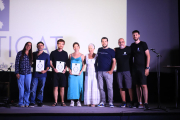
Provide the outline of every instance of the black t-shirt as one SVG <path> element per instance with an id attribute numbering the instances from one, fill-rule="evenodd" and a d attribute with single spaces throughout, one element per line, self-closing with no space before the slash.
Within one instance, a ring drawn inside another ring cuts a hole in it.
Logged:
<path id="1" fill-rule="evenodd" d="M 145 52 L 148 48 L 147 44 L 146 43 L 146 42 L 141 41 L 137 44 L 133 43 L 131 45 L 132 55 L 134 58 L 134 67 L 144 67 L 145 69 L 146 66 L 147 58 L 145 54 Z"/>
<path id="2" fill-rule="evenodd" d="M 51 52 L 50 56 L 50 60 L 51 60 L 54 67 L 56 68 L 56 61 L 61 61 L 65 62 L 65 64 L 67 64 L 68 58 L 68 53 L 67 52 L 63 50 L 60 52 L 57 50 L 55 50 Z M 66 65 L 65 65 L 65 66 L 66 66 Z"/>
<path id="3" fill-rule="evenodd" d="M 123 49 L 118 48 L 120 47 L 115 48 L 115 56 L 117 63 L 117 72 L 130 71 L 130 62 L 131 52 L 131 48 L 128 46 L 127 46 Z"/>

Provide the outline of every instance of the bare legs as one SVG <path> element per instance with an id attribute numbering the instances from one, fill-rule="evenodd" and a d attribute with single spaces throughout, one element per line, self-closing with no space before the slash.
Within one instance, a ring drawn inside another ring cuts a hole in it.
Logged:
<path id="1" fill-rule="evenodd" d="M 120 94 L 123 102 L 127 102 L 126 101 L 125 89 L 121 88 L 120 89 Z M 133 101 L 133 93 L 132 89 L 128 89 L 130 98 L 130 101 Z"/>
<path id="2" fill-rule="evenodd" d="M 58 87 L 54 87 L 54 98 L 56 104 L 58 100 Z M 61 101 L 63 104 L 64 100 L 64 87 L 60 87 L 60 93 Z"/>
<path id="3" fill-rule="evenodd" d="M 147 103 L 148 103 L 148 90 L 147 85 L 136 85 L 136 89 L 138 101 L 140 103 L 141 102 L 142 104 L 142 92 L 143 90 L 144 102 Z"/>

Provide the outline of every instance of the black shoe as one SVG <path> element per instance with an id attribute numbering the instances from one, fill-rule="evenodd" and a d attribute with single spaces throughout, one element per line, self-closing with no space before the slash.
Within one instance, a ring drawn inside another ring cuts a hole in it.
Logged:
<path id="1" fill-rule="evenodd" d="M 126 102 L 122 102 L 122 105 L 121 103 L 120 107 L 125 108 L 126 106 Z"/>
<path id="2" fill-rule="evenodd" d="M 150 110 L 150 109 L 147 103 L 144 103 L 144 109 L 146 110 Z"/>
<path id="3" fill-rule="evenodd" d="M 134 106 L 134 102 L 131 101 L 129 105 L 129 108 L 136 108 L 136 106 Z"/>
<path id="4" fill-rule="evenodd" d="M 30 107 L 34 107 L 36 105 L 34 103 L 30 103 L 29 106 Z"/>
<path id="5" fill-rule="evenodd" d="M 38 107 L 43 107 L 43 103 L 38 103 L 38 105 L 37 103 Z"/>

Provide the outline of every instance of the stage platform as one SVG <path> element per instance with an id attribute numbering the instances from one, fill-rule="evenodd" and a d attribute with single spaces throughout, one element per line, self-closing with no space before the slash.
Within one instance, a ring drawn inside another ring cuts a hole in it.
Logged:
<path id="1" fill-rule="evenodd" d="M 145 119 L 149 120 L 154 119 L 152 120 L 158 119 L 169 120 L 167 119 L 177 120 L 175 119 L 180 120 L 180 109 L 174 109 L 175 105 L 173 104 L 162 104 L 162 108 L 164 108 L 163 110 L 161 109 L 155 109 L 159 105 L 155 104 L 149 104 L 150 109 L 152 110 L 147 110 L 135 108 L 121 108 L 119 107 L 120 103 L 114 103 L 115 107 L 111 108 L 107 106 L 102 108 L 96 107 L 90 107 L 82 105 L 82 107 L 76 107 L 78 106 L 70 107 L 68 102 L 66 107 L 59 106 L 53 107 L 50 105 L 53 103 L 44 103 L 44 107 L 39 107 L 35 106 L 34 108 L 27 107 L 29 108 L 23 108 L 12 106 L 9 108 L 4 107 L 0 107 L 0 118 L 1 120 L 5 119 L 7 120 L 12 119 L 10 120 L 17 119 L 22 120 L 24 119 L 29 120 L 43 119 L 47 120 L 52 119 L 59 119 L 63 120 L 70 119 L 74 120 L 79 119 L 77 120 L 86 119 L 91 119 L 95 120 L 106 119 L 117 120 L 115 119 L 122 120 L 136 120 L 134 119 L 142 120 L 140 119 L 145 120 Z"/>

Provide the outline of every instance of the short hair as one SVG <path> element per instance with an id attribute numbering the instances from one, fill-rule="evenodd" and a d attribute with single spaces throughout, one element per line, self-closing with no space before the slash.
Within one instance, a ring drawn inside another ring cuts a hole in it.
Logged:
<path id="1" fill-rule="evenodd" d="M 92 43 L 91 42 L 88 46 L 89 48 L 90 45 L 94 47 L 95 50 L 95 45 Z"/>
<path id="2" fill-rule="evenodd" d="M 80 47 L 79 43 L 78 42 L 74 42 L 73 44 L 73 48 L 75 44 L 76 46 L 76 44 Z"/>
<path id="3" fill-rule="evenodd" d="M 44 47 L 44 43 L 41 41 L 37 43 L 37 47 L 39 43 L 40 45 L 40 43 L 43 44 Z"/>
<path id="4" fill-rule="evenodd" d="M 102 39 L 107 39 L 108 42 L 108 38 L 106 37 L 102 37 L 101 41 L 102 43 Z"/>
<path id="5" fill-rule="evenodd" d="M 65 45 L 65 41 L 63 39 L 59 39 L 57 42 L 57 44 L 60 42 L 64 42 Z"/>
<path id="6" fill-rule="evenodd" d="M 133 30 L 135 31 L 132 31 L 132 34 L 136 33 L 140 34 L 141 33 L 137 30 Z"/>

